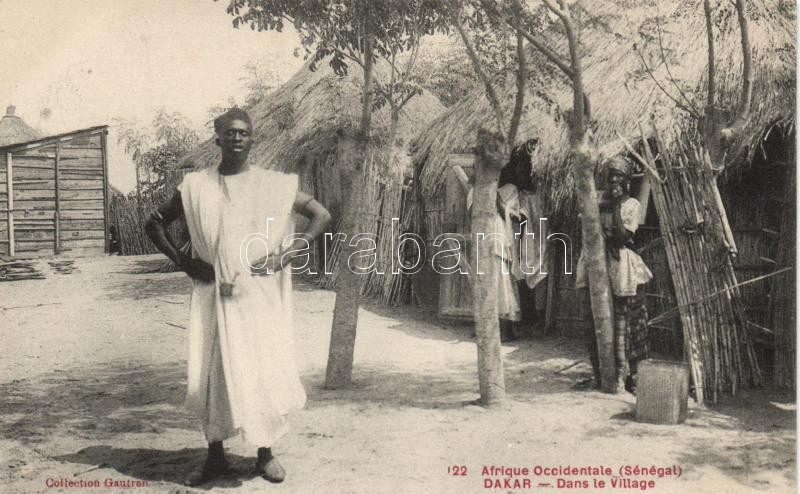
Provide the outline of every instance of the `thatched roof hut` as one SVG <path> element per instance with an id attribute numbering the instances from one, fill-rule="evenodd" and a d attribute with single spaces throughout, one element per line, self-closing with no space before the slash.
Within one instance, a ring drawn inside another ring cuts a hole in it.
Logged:
<path id="1" fill-rule="evenodd" d="M 693 106 L 703 113 L 707 84 L 707 41 L 702 2 L 683 0 L 636 2 L 621 0 L 601 0 L 583 3 L 581 36 L 583 52 L 584 84 L 592 105 L 592 138 L 605 156 L 625 150 L 618 133 L 632 144 L 640 138 L 640 122 L 647 133 L 651 115 L 669 147 L 677 129 L 692 132 L 698 124 L 681 106 Z M 791 129 L 795 116 L 795 4 L 779 0 L 749 2 L 750 36 L 753 54 L 753 96 L 749 121 L 736 144 L 741 151 L 722 181 L 738 193 L 722 194 L 734 232 L 740 251 L 734 267 L 740 281 L 775 270 L 774 243 L 785 244 L 787 236 L 780 229 L 780 211 L 775 208 L 785 188 L 787 167 L 793 167 L 792 137 L 777 138 L 774 128 Z M 517 140 L 538 137 L 541 148 L 533 166 L 552 222 L 560 232 L 574 233 L 576 224 L 576 202 L 566 122 L 572 107 L 572 89 L 541 55 L 532 51 L 530 72 L 538 77 L 529 82 L 526 106 Z M 494 125 L 493 115 L 482 87 L 447 111 L 422 132 L 415 144 L 414 160 L 421 187 L 420 208 L 424 211 L 417 229 L 428 241 L 436 237 L 448 220 L 439 217 L 452 206 L 444 203 L 450 174 L 448 156 L 473 152 L 478 127 Z M 734 109 L 741 92 L 742 59 L 738 21 L 732 2 L 717 2 L 712 18 L 715 27 L 717 106 Z M 643 255 L 657 276 L 650 286 L 654 291 L 652 317 L 674 307 L 675 296 L 663 248 L 652 248 L 660 233 L 657 218 L 636 234 L 649 250 Z M 555 320 L 563 317 L 562 329 L 578 332 L 574 313 L 577 302 L 570 278 L 560 274 L 553 291 L 557 300 Z M 764 283 L 747 286 L 747 320 L 769 327 L 771 314 L 764 313 L 768 291 Z M 681 353 L 679 320 L 662 321 L 655 337 L 665 343 L 659 347 Z M 556 21 L 544 37 L 557 53 L 568 54 L 560 24 Z M 515 90 L 512 84 L 498 92 L 510 116 Z M 740 180 L 738 175 L 750 173 L 758 167 L 758 177 Z"/>
<path id="2" fill-rule="evenodd" d="M 655 114 L 660 128 L 670 133 L 677 125 L 686 128 L 687 115 L 653 80 L 645 69 L 639 54 L 644 57 L 657 80 L 676 98 L 680 98 L 675 81 L 693 105 L 702 111 L 707 83 L 707 42 L 702 2 L 683 0 L 638 2 L 600 0 L 584 3 L 582 38 L 585 89 L 591 101 L 595 142 L 608 154 L 623 150 L 617 132 L 633 141 L 639 136 L 638 124 Z M 777 123 L 794 118 L 795 98 L 795 28 L 794 5 L 780 0 L 767 0 L 762 2 L 748 2 L 750 13 L 750 35 L 753 52 L 753 96 L 751 117 L 743 134 L 748 158 L 752 158 L 766 129 Z M 574 185 L 568 164 L 569 145 L 565 119 L 572 106 L 571 88 L 540 54 L 533 52 L 529 58 L 541 74 L 529 84 L 529 94 L 518 137 L 519 142 L 534 136 L 539 137 L 541 149 L 535 169 L 548 186 L 552 210 L 561 211 L 573 204 Z M 414 162 L 419 167 L 423 196 L 433 197 L 441 185 L 447 155 L 472 151 L 477 129 L 482 125 L 493 125 L 493 115 L 482 88 L 451 108 L 423 131 L 415 144 Z M 734 8 L 726 2 L 720 2 L 714 13 L 716 34 L 717 86 L 719 107 L 735 108 L 741 89 L 741 53 L 739 29 Z M 554 23 L 548 40 L 558 53 L 567 54 L 560 24 Z M 510 114 L 515 91 L 512 83 L 501 92 L 501 97 Z M 661 44 L 668 66 L 662 63 Z"/>
<path id="3" fill-rule="evenodd" d="M 9 105 L 6 110 L 6 113 L 0 121 L 0 147 L 6 146 L 19 143 L 31 141 L 43 137 L 42 133 L 25 123 L 19 116 L 15 115 L 15 106 Z"/>
<path id="4" fill-rule="evenodd" d="M 344 77 L 337 76 L 327 64 L 321 64 L 315 72 L 305 66 L 283 85 L 247 109 L 254 123 L 254 144 L 250 153 L 250 163 L 266 168 L 297 173 L 300 177 L 302 189 L 312 194 L 330 210 L 336 223 L 342 200 L 339 182 L 340 168 L 336 162 L 337 133 L 357 130 L 360 118 L 363 76 L 356 66 Z M 388 141 L 391 118 L 387 104 L 372 114 L 372 148 L 366 169 L 371 172 L 365 179 L 365 202 L 375 205 L 359 231 L 376 233 L 380 239 L 379 252 L 386 250 L 390 239 L 391 217 L 406 218 L 407 214 L 402 207 L 405 177 L 411 175 L 411 163 L 408 153 L 408 142 L 445 109 L 433 94 L 425 92 L 412 98 L 401 110 L 394 149 Z M 363 276 L 364 292 L 381 295 L 386 302 L 398 302 L 400 295 L 401 276 L 388 275 L 391 269 L 384 269 L 386 276 Z M 180 164 L 181 168 L 201 168 L 219 164 L 220 150 L 210 138 L 184 158 Z M 337 253 L 332 252 L 334 275 L 323 275 L 322 286 L 331 286 L 335 280 Z M 391 262 L 391 257 L 384 252 L 377 262 Z M 400 223 L 407 227 L 408 219 Z"/>
<path id="5" fill-rule="evenodd" d="M 266 168 L 297 173 L 302 176 L 313 174 L 314 166 L 332 166 L 336 148 L 337 132 L 357 129 L 360 117 L 363 76 L 358 68 L 352 68 L 346 77 L 337 76 L 328 65 L 323 63 L 313 72 L 306 65 L 277 90 L 247 109 L 254 123 L 254 143 L 250 155 L 251 163 Z M 404 151 L 409 141 L 445 109 L 435 96 L 427 92 L 412 98 L 403 109 L 399 120 L 397 145 Z M 182 160 L 181 167 L 202 168 L 218 164 L 221 154 L 212 139 L 208 139 Z M 372 114 L 373 140 L 379 147 L 386 142 L 390 121 L 388 106 L 384 106 Z M 334 199 L 338 205 L 338 198 L 325 194 L 329 202 Z M 400 151 L 394 159 L 405 158 Z"/>

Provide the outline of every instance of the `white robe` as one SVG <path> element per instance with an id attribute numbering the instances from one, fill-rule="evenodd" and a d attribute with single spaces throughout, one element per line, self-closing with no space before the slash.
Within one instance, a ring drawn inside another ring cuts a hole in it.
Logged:
<path id="1" fill-rule="evenodd" d="M 246 442 L 267 448 L 287 430 L 285 415 L 304 406 L 306 395 L 300 380 L 294 356 L 290 274 L 282 272 L 263 276 L 252 276 L 240 256 L 243 242 L 250 234 L 268 234 L 267 241 L 252 241 L 246 256 L 252 261 L 279 250 L 281 241 L 293 232 L 292 209 L 298 182 L 297 176 L 253 167 L 234 175 L 223 176 L 215 167 L 187 174 L 179 187 L 194 256 L 214 265 L 216 282 L 210 285 L 193 279 L 190 313 L 187 406 L 203 420 L 208 441 L 225 439 L 241 431 Z M 220 282 L 234 282 L 232 297 L 220 297 Z"/>
<path id="2" fill-rule="evenodd" d="M 630 249 L 624 247 L 619 249 L 620 260 L 616 260 L 606 252 L 607 267 L 613 295 L 619 297 L 629 297 L 636 296 L 638 286 L 648 283 L 653 277 L 652 273 L 638 254 Z M 641 207 L 639 201 L 633 198 L 628 198 L 620 206 L 620 211 L 623 227 L 634 234 L 640 225 Z M 589 286 L 585 252 L 582 250 L 577 263 L 575 288 L 585 288 Z M 601 213 L 601 221 L 606 229 L 610 229 L 613 221 L 610 213 Z"/>

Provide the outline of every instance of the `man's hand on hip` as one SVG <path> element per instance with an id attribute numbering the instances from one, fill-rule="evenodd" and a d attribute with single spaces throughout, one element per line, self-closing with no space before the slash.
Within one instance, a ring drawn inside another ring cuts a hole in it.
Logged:
<path id="1" fill-rule="evenodd" d="M 206 283 L 212 283 L 215 279 L 214 267 L 208 263 L 200 259 L 196 259 L 187 259 L 182 261 L 180 265 L 181 269 L 189 276 L 193 279 Z"/>

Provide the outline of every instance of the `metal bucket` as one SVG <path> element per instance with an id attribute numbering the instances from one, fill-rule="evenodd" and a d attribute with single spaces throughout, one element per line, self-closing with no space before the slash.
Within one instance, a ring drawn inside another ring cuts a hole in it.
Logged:
<path id="1" fill-rule="evenodd" d="M 655 360 L 649 359 L 639 363 L 638 370 L 638 378 L 636 390 L 636 421 L 660 424 L 676 424 L 681 423 L 686 419 L 688 404 L 689 378 L 689 368 L 687 363 L 682 362 Z"/>

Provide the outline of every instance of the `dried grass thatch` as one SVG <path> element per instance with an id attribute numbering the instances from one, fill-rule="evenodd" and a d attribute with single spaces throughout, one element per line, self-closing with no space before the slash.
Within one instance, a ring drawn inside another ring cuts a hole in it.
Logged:
<path id="1" fill-rule="evenodd" d="M 651 117 L 669 148 L 675 146 L 678 132 L 693 133 L 699 123 L 680 106 L 694 106 L 700 114 L 704 111 L 707 87 L 707 41 L 702 2 L 685 0 L 650 0 L 638 3 L 627 0 L 595 0 L 582 3 L 584 10 L 576 15 L 581 24 L 584 84 L 592 105 L 592 138 L 606 157 L 625 150 L 622 137 L 633 143 L 641 138 L 640 122 L 649 135 Z M 750 37 L 753 53 L 753 96 L 749 121 L 738 139 L 736 157 L 728 172 L 732 176 L 750 164 L 772 127 L 793 123 L 795 108 L 795 4 L 780 0 L 766 0 L 749 3 Z M 573 231 L 576 221 L 576 201 L 567 126 L 572 106 L 572 91 L 565 77 L 553 72 L 552 66 L 539 53 L 531 53 L 529 72 L 536 76 L 529 81 L 525 110 L 517 141 L 538 137 L 541 149 L 533 167 L 552 221 L 563 232 Z M 414 161 L 420 181 L 421 224 L 415 225 L 429 240 L 442 232 L 440 214 L 449 154 L 473 152 L 478 127 L 496 125 L 482 87 L 451 108 L 424 130 L 415 143 Z M 732 2 L 713 2 L 716 6 L 713 16 L 716 38 L 716 67 L 717 107 L 735 110 L 741 91 L 742 61 L 739 27 Z M 559 22 L 555 22 L 545 36 L 557 53 L 568 54 Z M 515 90 L 512 83 L 498 92 L 507 114 L 511 114 Z"/>
<path id="2" fill-rule="evenodd" d="M 345 77 L 337 76 L 325 63 L 314 72 L 303 66 L 288 82 L 247 109 L 254 123 L 254 142 L 249 161 L 256 166 L 295 173 L 300 176 L 301 188 L 315 196 L 338 218 L 342 202 L 339 180 L 340 167 L 336 160 L 337 133 L 357 130 L 360 118 L 363 76 L 357 66 Z M 361 232 L 379 235 L 378 251 L 382 253 L 391 238 L 388 228 L 392 217 L 406 218 L 401 203 L 404 176 L 410 175 L 411 165 L 407 151 L 410 140 L 445 109 L 434 95 L 427 92 L 412 98 L 404 107 L 399 119 L 394 147 L 389 141 L 390 113 L 387 105 L 373 112 L 371 150 L 367 159 L 369 176 L 364 178 L 364 197 L 375 199 L 372 209 L 366 212 Z M 381 296 L 387 304 L 398 302 L 403 278 L 387 273 L 384 278 L 366 275 L 362 279 L 362 292 Z M 219 149 L 210 138 L 184 158 L 179 166 L 183 168 L 201 168 L 217 165 L 220 159 Z M 322 276 L 322 286 L 332 286 L 336 277 L 336 273 Z M 329 265 L 338 263 L 335 250 L 329 258 Z M 408 223 L 403 218 L 401 225 Z"/>
<path id="3" fill-rule="evenodd" d="M 591 100 L 593 121 L 593 138 L 604 154 L 614 154 L 624 148 L 616 133 L 634 140 L 639 134 L 638 124 L 654 115 L 659 127 L 670 133 L 675 127 L 693 127 L 686 112 L 659 88 L 645 69 L 639 54 L 647 61 L 655 79 L 677 99 L 681 97 L 670 77 L 675 80 L 689 100 L 702 112 L 707 82 L 707 44 L 702 2 L 684 0 L 633 2 L 626 0 L 598 0 L 583 3 L 584 10 L 580 14 L 585 89 Z M 748 158 L 756 151 L 765 129 L 794 118 L 795 98 L 795 23 L 794 4 L 781 0 L 749 1 L 750 35 L 753 52 L 753 95 L 751 116 L 740 145 L 749 151 Z M 529 96 L 518 137 L 519 142 L 536 135 L 542 148 L 533 170 L 543 181 L 551 211 L 569 214 L 574 206 L 574 183 L 572 179 L 566 121 L 572 106 L 571 88 L 564 77 L 556 74 L 539 53 L 533 53 L 530 72 L 542 71 L 529 84 Z M 481 89 L 452 107 L 425 130 L 416 142 L 414 160 L 419 169 L 423 198 L 435 198 L 441 186 L 448 154 L 472 151 L 478 126 L 495 124 L 488 102 Z M 718 107 L 735 108 L 741 89 L 741 52 L 739 30 L 734 7 L 728 2 L 719 2 L 715 12 Z M 546 37 L 557 53 L 568 54 L 559 24 L 555 23 Z M 499 95 L 508 109 L 513 103 L 514 88 L 509 86 Z M 669 67 L 663 65 L 661 45 Z"/>
<path id="4" fill-rule="evenodd" d="M 324 62 L 313 72 L 306 65 L 276 91 L 264 97 L 252 107 L 246 108 L 254 123 L 254 144 L 250 154 L 251 164 L 270 169 L 300 173 L 304 168 L 324 161 L 335 149 L 337 130 L 357 129 L 361 113 L 362 77 L 359 68 L 351 68 L 350 73 L 343 77 L 337 76 Z M 398 144 L 402 147 L 444 109 L 436 97 L 426 92 L 411 99 L 401 112 L 398 130 Z M 218 164 L 220 159 L 219 149 L 210 138 L 182 160 L 180 165 L 202 168 Z M 384 145 L 391 119 L 387 105 L 372 114 L 373 142 Z"/>
<path id="5" fill-rule="evenodd" d="M 9 106 L 6 111 L 6 115 L 0 120 L 0 147 L 21 143 L 44 137 L 42 133 L 27 124 L 19 117 L 15 115 L 15 106 Z"/>

